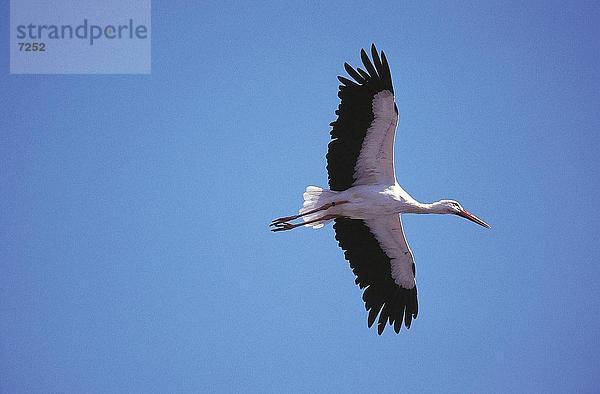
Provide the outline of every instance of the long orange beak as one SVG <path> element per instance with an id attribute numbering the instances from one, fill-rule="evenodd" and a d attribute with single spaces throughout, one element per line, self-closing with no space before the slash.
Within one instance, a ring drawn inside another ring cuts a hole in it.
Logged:
<path id="1" fill-rule="evenodd" d="M 465 210 L 464 210 L 456 214 L 467 219 L 486 228 L 490 228 L 492 227 L 479 218 Z"/>

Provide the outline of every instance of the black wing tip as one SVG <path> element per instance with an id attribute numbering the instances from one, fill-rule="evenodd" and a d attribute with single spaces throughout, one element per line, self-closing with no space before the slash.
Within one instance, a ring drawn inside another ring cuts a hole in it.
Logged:
<path id="1" fill-rule="evenodd" d="M 379 52 L 375 43 L 371 43 L 370 49 L 371 55 L 370 57 L 365 49 L 361 47 L 360 54 L 362 62 L 367 71 L 369 78 L 366 78 L 363 74 L 365 81 L 356 80 L 362 85 L 366 83 L 371 83 L 378 89 L 390 90 L 393 94 L 393 87 L 390 69 L 386 56 L 383 50 Z M 349 74 L 354 78 L 355 71 L 348 63 L 344 63 L 344 65 Z M 349 67 L 352 71 L 348 70 Z"/>
<path id="2" fill-rule="evenodd" d="M 373 305 L 369 295 L 373 293 L 363 292 L 363 300 L 368 313 L 368 327 L 371 328 L 377 319 L 377 331 L 378 335 L 382 335 L 385 329 L 386 323 L 393 326 L 395 333 L 399 334 L 403 325 L 408 330 L 411 326 L 413 320 L 417 319 L 418 310 L 416 294 L 416 289 L 404 289 L 399 287 L 392 298 Z"/>
<path id="3" fill-rule="evenodd" d="M 376 64 L 381 64 L 379 55 L 376 47 L 374 43 L 372 43 L 371 46 L 371 55 Z"/>
<path id="4" fill-rule="evenodd" d="M 362 86 L 369 85 L 378 90 L 390 90 L 393 94 L 393 89 L 389 65 L 383 51 L 381 51 L 381 57 L 379 54 L 376 45 L 372 42 L 370 49 L 371 54 L 370 58 L 365 48 L 361 48 L 360 53 L 361 60 L 367 72 L 359 68 L 352 67 L 348 62 L 344 62 L 344 67 L 348 75 L 355 81 L 350 85 L 344 83 L 345 86 Z"/>
<path id="5" fill-rule="evenodd" d="M 357 84 L 363 85 L 367 82 L 368 78 L 368 75 L 366 76 L 358 72 L 351 66 L 347 63 L 344 63 L 344 67 L 349 76 L 355 80 Z"/>
<path id="6" fill-rule="evenodd" d="M 360 86 L 355 82 L 342 76 L 337 76 L 338 81 L 342 84 L 340 86 L 340 90 L 337 95 L 341 98 L 343 97 L 341 91 L 346 88 Z M 336 110 L 336 115 L 340 115 L 339 114 Z"/>
<path id="7" fill-rule="evenodd" d="M 378 80 L 381 78 L 380 77 L 371 60 L 364 49 L 361 49 L 361 59 L 364 65 L 372 79 Z"/>
<path id="8" fill-rule="evenodd" d="M 412 321 L 417 319 L 418 309 L 418 303 L 417 299 L 416 288 L 410 289 L 404 289 L 399 287 L 397 291 L 391 300 L 387 300 L 379 316 L 378 327 L 378 335 L 382 335 L 387 322 L 391 327 L 392 324 L 396 335 L 400 332 L 403 325 L 407 330 L 411 328 Z M 370 328 L 376 319 L 376 313 L 374 317 L 372 308 L 370 311 L 368 325 Z"/>

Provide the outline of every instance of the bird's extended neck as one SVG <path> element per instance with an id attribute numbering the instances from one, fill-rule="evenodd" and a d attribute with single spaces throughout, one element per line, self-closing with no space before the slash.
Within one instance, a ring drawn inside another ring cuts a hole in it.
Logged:
<path id="1" fill-rule="evenodd" d="M 405 210 L 406 213 L 427 214 L 441 214 L 446 213 L 446 208 L 438 202 L 430 203 L 423 203 L 416 201 L 412 202 Z"/>

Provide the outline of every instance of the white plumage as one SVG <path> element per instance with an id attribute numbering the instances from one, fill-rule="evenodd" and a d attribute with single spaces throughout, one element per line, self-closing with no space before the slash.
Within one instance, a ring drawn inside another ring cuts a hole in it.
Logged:
<path id="1" fill-rule="evenodd" d="M 374 95 L 372 103 L 372 109 L 374 116 L 374 120 L 368 130 L 364 139 L 361 150 L 356 162 L 355 169 L 355 181 L 352 185 L 392 185 L 396 184 L 396 179 L 394 169 L 394 150 L 395 132 L 398 120 L 398 115 L 394 109 L 395 103 L 393 94 L 389 90 L 384 90 Z"/>

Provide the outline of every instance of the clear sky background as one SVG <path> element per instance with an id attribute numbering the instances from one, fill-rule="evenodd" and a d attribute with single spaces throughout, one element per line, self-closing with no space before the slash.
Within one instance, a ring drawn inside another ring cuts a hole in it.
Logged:
<path id="1" fill-rule="evenodd" d="M 600 137 L 600 3 L 552 1 L 446 2 L 263 2 L 153 1 L 152 75 L 10 76 L 8 56 L 1 57 L 0 96 L 0 392 L 348 391 L 409 392 L 595 392 L 600 384 L 600 217 L 598 208 Z M 489 231 L 458 217 L 405 216 L 405 231 L 416 258 L 421 312 L 409 331 L 379 335 L 368 326 L 360 292 L 330 228 L 273 234 L 266 227 L 272 218 L 297 211 L 305 185 L 326 185 L 325 158 L 329 129 L 338 101 L 336 76 L 343 73 L 343 61 L 358 64 L 360 48 L 375 42 L 390 60 L 401 118 L 396 146 L 398 181 L 417 199 L 427 202 L 452 197 L 494 226 Z M 8 54 L 8 1 L 2 3 L 0 51 Z"/>

